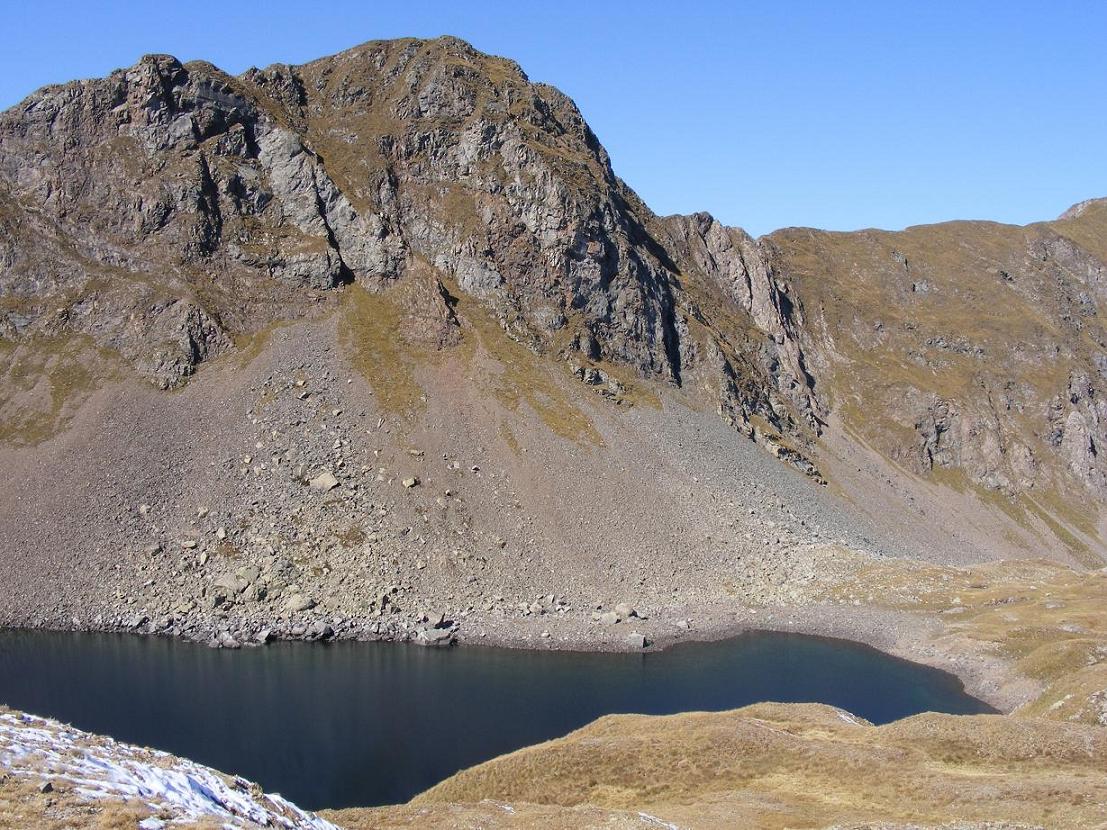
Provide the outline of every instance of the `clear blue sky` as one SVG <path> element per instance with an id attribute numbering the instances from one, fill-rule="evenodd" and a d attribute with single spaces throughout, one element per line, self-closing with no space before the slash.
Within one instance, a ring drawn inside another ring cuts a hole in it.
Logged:
<path id="1" fill-rule="evenodd" d="M 149 52 L 168 52 L 184 60 L 204 58 L 232 72 L 273 62 L 301 62 L 376 38 L 454 34 L 489 52 L 513 57 L 534 79 L 556 85 L 575 99 L 611 155 L 616 170 L 659 214 L 704 210 L 758 234 L 789 224 L 845 229 L 873 226 L 891 228 L 955 218 L 983 218 L 1022 223 L 1052 217 L 1074 202 L 1107 192 L 1107 2 L 917 2 L 913 11 L 900 2 L 487 2 L 286 2 L 282 0 L 64 3 L 53 0 L 1 0 L 5 28 L 0 51 L 0 107 L 8 107 L 42 84 L 104 74 Z"/>

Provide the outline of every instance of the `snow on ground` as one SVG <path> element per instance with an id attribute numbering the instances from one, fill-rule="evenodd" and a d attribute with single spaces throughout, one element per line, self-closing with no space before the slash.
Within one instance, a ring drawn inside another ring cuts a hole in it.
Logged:
<path id="1" fill-rule="evenodd" d="M 142 830 L 160 830 L 174 823 L 208 818 L 218 820 L 228 829 L 263 827 L 290 830 L 337 830 L 334 825 L 276 795 L 263 793 L 258 786 L 240 778 L 229 779 L 202 765 L 157 751 L 144 749 L 86 733 L 51 720 L 22 713 L 0 713 L 0 768 L 13 774 L 67 786 L 84 799 L 142 802 L 155 814 L 141 823 Z"/>

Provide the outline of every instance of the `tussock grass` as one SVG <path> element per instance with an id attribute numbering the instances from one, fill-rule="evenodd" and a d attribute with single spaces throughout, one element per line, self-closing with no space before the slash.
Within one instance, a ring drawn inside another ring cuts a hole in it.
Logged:
<path id="1" fill-rule="evenodd" d="M 397 296 L 391 291 L 371 293 L 357 283 L 345 289 L 343 317 L 340 326 L 340 336 L 353 364 L 368 382 L 381 408 L 386 411 L 410 418 L 426 408 L 426 392 L 416 379 L 417 366 L 430 359 L 430 350 L 404 341 L 400 334 L 403 315 Z"/>

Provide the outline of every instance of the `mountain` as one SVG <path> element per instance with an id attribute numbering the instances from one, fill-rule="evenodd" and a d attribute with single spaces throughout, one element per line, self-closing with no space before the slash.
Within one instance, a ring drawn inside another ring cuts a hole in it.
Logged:
<path id="1" fill-rule="evenodd" d="M 1098 313 L 1107 252 L 1107 203 L 1092 200 L 1053 222 L 1019 228 L 978 222 L 846 234 L 789 228 L 757 239 L 704 215 L 657 217 L 613 171 L 607 154 L 568 97 L 456 39 L 377 41 L 300 66 L 276 65 L 231 76 L 208 64 L 152 55 L 105 78 L 44 88 L 0 116 L 0 454 L 11 483 L 0 502 L 8 624 L 155 630 L 229 643 L 260 635 L 448 638 L 451 622 L 497 641 L 623 642 L 622 629 L 598 628 L 591 614 L 625 601 L 650 609 L 646 638 L 681 637 L 664 618 L 685 614 L 721 631 L 735 624 L 733 606 L 803 602 L 841 548 L 955 563 L 1040 554 L 1088 567 L 1101 566 L 1107 343 Z"/>
<path id="2" fill-rule="evenodd" d="M 404 315 L 403 338 L 439 349 L 458 340 L 450 289 L 476 298 L 514 339 L 537 352 L 584 364 L 607 360 L 644 377 L 678 385 L 693 372 L 724 376 L 718 397 L 741 420 L 757 414 L 796 431 L 789 407 L 769 375 L 801 372 L 795 353 L 772 340 L 787 324 L 766 274 L 734 286 L 741 273 L 698 272 L 699 292 L 681 285 L 681 269 L 657 235 L 663 226 L 612 172 L 607 155 L 570 100 L 549 86 L 532 84 L 514 63 L 480 54 L 458 40 L 377 42 L 300 67 L 275 66 L 233 78 L 208 65 L 152 55 L 106 79 L 44 90 L 3 116 L 5 336 L 21 341 L 35 335 L 83 334 L 164 389 L 180 384 L 202 362 L 231 350 L 235 339 L 320 302 L 320 293 L 353 282 L 377 292 L 399 284 L 419 313 Z M 743 268 L 756 248 L 744 234 L 719 228 L 708 244 L 712 223 L 697 220 L 680 229 L 696 256 L 721 254 L 725 268 Z M 691 303 L 702 294 L 720 309 L 697 314 Z"/>

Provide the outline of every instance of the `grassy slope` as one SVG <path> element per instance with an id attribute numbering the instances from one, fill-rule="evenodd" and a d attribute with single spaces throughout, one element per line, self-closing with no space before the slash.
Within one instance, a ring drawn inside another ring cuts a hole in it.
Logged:
<path id="1" fill-rule="evenodd" d="M 826 595 L 829 600 L 848 604 L 861 597 L 866 604 L 923 614 L 939 624 L 932 638 L 934 645 L 948 653 L 970 657 L 980 654 L 1010 662 L 1016 673 L 1038 683 L 1042 693 L 1015 713 L 1021 716 L 1037 716 L 1107 727 L 1107 570 L 1084 573 L 1048 561 L 1004 561 L 968 568 L 950 568 L 897 559 L 878 561 L 872 559 Z"/>
<path id="2" fill-rule="evenodd" d="M 760 704 L 725 713 L 691 713 L 665 717 L 609 716 L 558 740 L 513 753 L 456 775 L 413 800 L 411 808 L 492 800 L 503 802 L 644 811 L 684 827 L 818 827 L 859 822 L 920 823 L 1005 821 L 1061 827 L 1095 827 L 1107 820 L 1107 729 L 999 716 L 961 717 L 925 714 L 878 728 L 825 706 Z M 339 811 L 333 816 L 351 827 L 364 826 L 365 812 Z M 382 813 L 377 826 L 388 826 L 388 813 Z"/>

